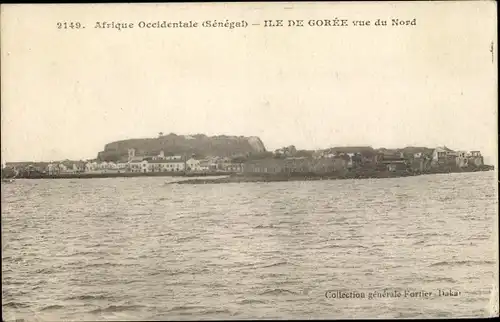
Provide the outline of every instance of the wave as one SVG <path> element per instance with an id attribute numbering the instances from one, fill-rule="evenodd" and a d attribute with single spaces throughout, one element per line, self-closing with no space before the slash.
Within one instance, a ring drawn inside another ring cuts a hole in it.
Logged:
<path id="1" fill-rule="evenodd" d="M 267 290 L 259 294 L 260 295 L 280 295 L 289 294 L 298 295 L 298 293 L 288 290 L 284 289 L 276 288 L 278 289 L 273 289 Z"/>
<path id="2" fill-rule="evenodd" d="M 453 261 L 447 262 L 449 261 L 443 261 L 441 262 L 434 263 L 428 266 L 431 266 L 429 267 L 442 266 L 446 266 L 465 265 L 492 265 L 496 263 L 492 261 L 457 261 L 451 262 Z"/>
<path id="3" fill-rule="evenodd" d="M 276 267 L 288 265 L 295 265 L 291 263 L 286 261 L 282 261 L 280 262 L 279 262 L 271 264 L 258 267 L 255 268 L 265 268 Z"/>
<path id="4" fill-rule="evenodd" d="M 12 302 L 2 303 L 2 308 L 26 308 L 30 307 L 30 305 L 23 303 L 22 303 L 11 301 Z"/>
<path id="5" fill-rule="evenodd" d="M 245 299 L 241 301 L 238 304 L 244 305 L 249 304 L 266 304 L 267 302 L 262 300 L 252 299 Z"/>
<path id="6" fill-rule="evenodd" d="M 207 268 L 203 268 L 195 269 L 191 268 L 187 268 L 184 270 L 179 270 L 163 269 L 159 269 L 148 273 L 149 276 L 164 275 L 167 277 L 172 276 L 174 276 L 186 274 L 197 274 L 210 272 L 211 271 Z"/>
<path id="7" fill-rule="evenodd" d="M 2 284 L 5 286 L 8 285 L 25 285 L 28 283 L 24 282 L 12 281 L 4 280 Z M 3 273 L 5 273 L 4 271 Z"/>
<path id="8" fill-rule="evenodd" d="M 94 314 L 98 313 L 115 312 L 131 311 L 141 309 L 146 307 L 147 306 L 139 305 L 110 305 L 110 306 L 103 308 L 96 309 L 89 312 L 90 313 L 94 313 Z"/>
<path id="9" fill-rule="evenodd" d="M 229 314 L 232 312 L 227 309 L 219 308 L 221 309 L 212 309 L 200 312 L 202 314 Z"/>
<path id="10" fill-rule="evenodd" d="M 65 300 L 101 300 L 110 299 L 110 297 L 103 295 L 76 295 L 78 296 L 73 296 L 65 298 Z"/>
<path id="11" fill-rule="evenodd" d="M 275 228 L 274 225 L 270 224 L 272 225 L 260 225 L 253 227 L 253 229 L 257 229 L 270 228 Z"/>
<path id="12" fill-rule="evenodd" d="M 99 251 L 97 252 L 87 251 L 83 251 L 81 252 L 77 252 L 70 254 L 66 254 L 58 255 L 58 257 L 62 257 L 64 258 L 78 256 L 96 255 L 109 255 L 109 253 Z"/>
<path id="13" fill-rule="evenodd" d="M 344 245 L 332 244 L 330 245 L 326 245 L 322 247 L 316 248 L 317 249 L 339 248 L 342 249 L 351 249 L 355 248 L 368 249 L 369 247 L 361 245 Z"/>
<path id="14" fill-rule="evenodd" d="M 53 310 L 61 309 L 65 308 L 64 306 L 60 305 L 50 305 L 45 307 L 44 307 L 40 309 L 40 311 Z"/>
<path id="15" fill-rule="evenodd" d="M 55 269 L 51 268 L 40 268 L 35 271 L 36 274 L 50 274 L 55 272 Z"/>
<path id="16" fill-rule="evenodd" d="M 84 268 L 97 267 L 123 267 L 138 266 L 138 264 L 126 264 L 108 263 L 92 263 L 84 266 L 83 266 Z"/>
<path id="17" fill-rule="evenodd" d="M 423 278 L 423 281 L 426 282 L 443 282 L 453 284 L 458 282 L 458 281 L 452 278 L 448 277 L 438 277 L 434 278 Z"/>
<path id="18" fill-rule="evenodd" d="M 184 311 L 195 309 L 207 309 L 207 307 L 203 306 L 176 306 L 167 311 L 169 312 Z"/>

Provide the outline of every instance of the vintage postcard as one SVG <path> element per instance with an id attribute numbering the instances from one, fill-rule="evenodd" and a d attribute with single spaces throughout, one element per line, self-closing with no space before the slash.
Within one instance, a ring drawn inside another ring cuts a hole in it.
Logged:
<path id="1" fill-rule="evenodd" d="M 426 318 L 498 317 L 498 149 L 497 4 L 493 1 L 446 1 L 442 2 L 323 2 L 120 4 L 11 4 L 1 5 L 2 317 L 4 321 L 73 321 Z"/>

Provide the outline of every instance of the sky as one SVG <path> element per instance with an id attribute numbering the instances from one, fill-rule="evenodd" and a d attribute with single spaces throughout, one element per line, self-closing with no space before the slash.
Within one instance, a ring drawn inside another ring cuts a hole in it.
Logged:
<path id="1" fill-rule="evenodd" d="M 490 164 L 497 164 L 497 43 L 492 54 L 491 45 L 496 39 L 496 2 L 427 3 L 419 3 L 214 4 L 124 5 L 2 5 L 1 34 L 1 161 L 42 161 L 95 158 L 105 144 L 122 139 L 156 137 L 158 133 L 259 136 L 269 151 L 292 143 L 299 149 L 315 149 L 351 145 L 370 145 L 374 147 L 443 146 L 459 150 L 481 150 Z M 95 22 L 184 21 L 210 20 L 242 20 L 262 25 L 244 28 L 140 29 L 94 29 Z M 262 26 L 265 19 L 303 19 L 307 27 L 308 20 L 337 18 L 349 20 L 349 27 L 266 28 Z M 359 27 L 351 26 L 354 20 L 396 19 L 416 20 L 416 26 Z M 86 29 L 57 29 L 57 22 L 79 21 Z"/>

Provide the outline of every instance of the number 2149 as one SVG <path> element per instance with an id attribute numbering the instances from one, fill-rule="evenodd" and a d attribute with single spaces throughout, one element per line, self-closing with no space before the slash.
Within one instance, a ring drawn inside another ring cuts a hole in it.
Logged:
<path id="1" fill-rule="evenodd" d="M 83 27 L 81 23 L 79 22 L 58 22 L 57 25 L 57 29 L 79 29 Z"/>

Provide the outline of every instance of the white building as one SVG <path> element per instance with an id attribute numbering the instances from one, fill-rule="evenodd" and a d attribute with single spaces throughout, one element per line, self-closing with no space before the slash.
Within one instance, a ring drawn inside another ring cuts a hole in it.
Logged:
<path id="1" fill-rule="evenodd" d="M 94 161 L 90 161 L 85 164 L 85 171 L 88 172 L 92 172 L 98 170 L 98 166 L 97 162 Z"/>
<path id="2" fill-rule="evenodd" d="M 433 151 L 432 160 L 433 162 L 438 163 L 436 162 L 442 163 L 440 162 L 445 162 L 451 157 L 456 156 L 456 152 L 452 150 L 445 147 L 438 147 Z"/>
<path id="3" fill-rule="evenodd" d="M 120 170 L 126 170 L 128 167 L 128 162 L 118 162 L 116 165 L 117 169 Z"/>
<path id="4" fill-rule="evenodd" d="M 207 160 L 201 160 L 199 166 L 200 171 L 205 172 L 210 170 L 211 166 L 210 162 Z"/>
<path id="5" fill-rule="evenodd" d="M 167 156 L 166 155 L 165 160 L 174 161 L 180 161 L 182 160 L 182 156 L 177 155 L 175 156 Z"/>
<path id="6" fill-rule="evenodd" d="M 131 160 L 129 164 L 131 173 L 132 172 L 147 172 L 147 169 L 148 161 L 144 160 L 143 161 L 137 160 Z"/>
<path id="7" fill-rule="evenodd" d="M 201 161 L 193 158 L 190 158 L 190 159 L 186 161 L 186 170 L 189 171 L 201 171 L 200 162 Z"/>
<path id="8" fill-rule="evenodd" d="M 154 160 L 149 162 L 150 166 L 149 168 L 151 172 L 180 172 L 185 170 L 186 168 L 186 163 L 182 160 L 168 160 L 164 159 L 166 160 Z"/>

